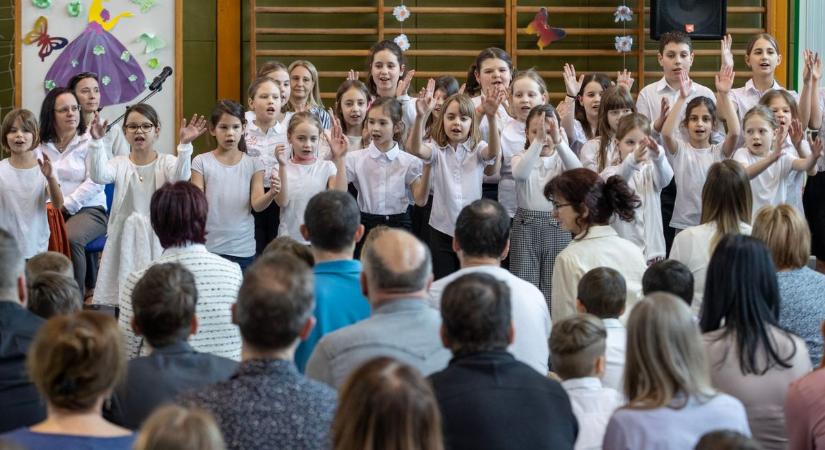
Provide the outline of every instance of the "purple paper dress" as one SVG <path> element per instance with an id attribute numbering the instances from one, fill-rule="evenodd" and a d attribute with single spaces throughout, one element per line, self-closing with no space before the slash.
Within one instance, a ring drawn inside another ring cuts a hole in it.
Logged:
<path id="1" fill-rule="evenodd" d="M 89 12 L 89 22 L 85 30 L 62 51 L 47 73 L 43 84 L 47 91 L 57 86 L 67 86 L 70 79 L 75 75 L 82 72 L 92 72 L 98 75 L 101 96 L 100 107 L 129 102 L 145 90 L 145 76 L 137 61 L 113 35 L 109 32 L 120 18 L 130 16 L 130 13 L 123 13 L 111 20 L 108 10 L 102 8 L 102 0 L 93 0 Z"/>

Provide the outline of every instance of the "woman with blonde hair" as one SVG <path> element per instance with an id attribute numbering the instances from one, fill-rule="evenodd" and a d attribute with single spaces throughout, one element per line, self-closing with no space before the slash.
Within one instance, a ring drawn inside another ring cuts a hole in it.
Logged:
<path id="1" fill-rule="evenodd" d="M 627 406 L 616 411 L 608 423 L 603 445 L 604 450 L 684 449 L 693 447 L 705 433 L 718 429 L 728 429 L 750 435 L 745 409 L 739 401 L 729 395 L 718 393 L 711 385 L 708 368 L 699 333 L 689 308 L 682 300 L 670 294 L 655 293 L 642 299 L 631 311 L 627 329 L 627 348 L 624 380 L 624 393 L 628 401 Z"/>
<path id="2" fill-rule="evenodd" d="M 723 235 L 734 233 L 750 235 L 751 229 L 750 223 L 752 206 L 750 181 L 742 165 L 732 160 L 723 160 L 712 165 L 709 170 L 702 190 L 701 221 L 700 225 L 687 228 L 675 236 L 669 257 L 686 265 L 691 271 L 694 277 L 694 296 L 692 307 L 694 314 L 698 314 L 701 310 L 709 261 L 716 245 Z"/>
<path id="3" fill-rule="evenodd" d="M 310 61 L 304 60 L 296 60 L 289 65 L 288 70 L 290 81 L 290 96 L 286 106 L 286 111 L 297 112 L 308 111 L 318 119 L 324 129 L 330 129 L 332 125 L 332 120 L 330 115 L 324 108 L 320 93 L 320 84 L 318 72 L 314 65 Z"/>
<path id="4" fill-rule="evenodd" d="M 369 361 L 352 374 L 341 390 L 340 400 L 332 427 L 334 450 L 442 450 L 441 421 L 437 403 L 430 385 L 416 369 L 388 357 L 381 357 Z"/>
<path id="5" fill-rule="evenodd" d="M 804 217 L 793 206 L 786 204 L 763 207 L 757 214 L 753 229 L 753 236 L 765 243 L 770 251 L 776 269 L 780 300 L 779 305 L 779 325 L 804 339 L 813 365 L 818 365 L 823 353 L 823 341 L 820 331 L 820 325 L 825 315 L 825 304 L 822 300 L 825 289 L 825 276 L 807 267 L 811 246 L 811 234 Z"/>
<path id="6" fill-rule="evenodd" d="M 226 448 L 220 432 L 213 417 L 207 412 L 199 409 L 190 409 L 175 405 L 169 405 L 158 409 L 142 424 L 140 435 L 135 444 L 134 450 L 222 450 Z"/>

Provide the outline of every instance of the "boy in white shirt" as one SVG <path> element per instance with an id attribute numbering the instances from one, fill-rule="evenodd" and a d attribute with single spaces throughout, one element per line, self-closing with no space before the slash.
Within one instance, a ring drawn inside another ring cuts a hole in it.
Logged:
<path id="1" fill-rule="evenodd" d="M 623 387 L 623 376 L 625 360 L 627 332 L 625 327 L 619 319 L 625 311 L 627 289 L 624 277 L 616 270 L 606 267 L 598 267 L 587 272 L 581 279 L 578 285 L 576 307 L 578 312 L 591 314 L 601 319 L 603 325 L 606 330 L 606 361 L 604 371 L 601 377 L 605 386 L 621 391 Z"/>
<path id="2" fill-rule="evenodd" d="M 615 410 L 624 404 L 623 396 L 615 389 L 608 387 L 603 387 L 600 379 L 605 369 L 605 344 L 607 332 L 601 320 L 591 314 L 579 314 L 567 318 L 557 323 L 553 328 L 550 341 L 553 369 L 562 380 L 562 386 L 568 394 L 573 411 L 578 421 L 580 430 L 574 448 L 578 450 L 600 450 L 608 421 Z"/>

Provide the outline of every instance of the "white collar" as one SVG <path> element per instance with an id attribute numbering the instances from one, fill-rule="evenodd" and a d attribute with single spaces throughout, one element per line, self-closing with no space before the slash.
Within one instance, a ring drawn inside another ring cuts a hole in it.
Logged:
<path id="1" fill-rule="evenodd" d="M 371 142 L 367 150 L 369 156 L 373 159 L 378 159 L 383 156 L 390 161 L 394 161 L 398 156 L 400 152 L 399 147 L 397 143 L 393 141 L 393 145 L 388 151 L 384 152 L 380 150 Z"/>
<path id="2" fill-rule="evenodd" d="M 747 92 L 751 93 L 755 93 L 761 97 L 765 92 L 760 91 L 756 88 L 752 78 L 746 81 L 744 88 Z M 779 84 L 777 80 L 774 80 L 773 85 L 767 90 L 784 90 L 784 88 Z"/>
<path id="3" fill-rule="evenodd" d="M 671 87 L 667 82 L 666 78 L 663 76 L 656 84 L 656 92 L 659 93 L 667 92 L 668 93 L 679 92 L 679 90 Z M 695 93 L 695 83 L 691 83 L 691 94 Z"/>
<path id="4" fill-rule="evenodd" d="M 562 386 L 567 390 L 599 390 L 603 387 L 602 383 L 600 379 L 596 377 L 583 377 L 581 378 L 577 378 L 565 380 L 561 382 Z"/>

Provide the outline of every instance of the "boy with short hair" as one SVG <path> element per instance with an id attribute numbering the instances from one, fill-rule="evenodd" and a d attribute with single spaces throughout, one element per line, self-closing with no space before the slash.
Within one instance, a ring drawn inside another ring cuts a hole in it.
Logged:
<path id="1" fill-rule="evenodd" d="M 28 283 L 28 303 L 27 308 L 33 313 L 45 319 L 58 315 L 70 314 L 81 310 L 83 306 L 83 297 L 70 269 L 69 275 L 56 272 L 46 271 L 34 276 Z"/>
<path id="2" fill-rule="evenodd" d="M 33 280 L 35 276 L 46 271 L 59 273 L 67 276 L 74 277 L 73 267 L 70 259 L 61 253 L 52 251 L 47 251 L 34 256 L 27 261 L 25 267 L 27 280 Z"/>
<path id="3" fill-rule="evenodd" d="M 656 263 L 648 267 L 643 276 L 642 281 L 642 288 L 644 296 L 657 291 L 670 293 L 684 300 L 690 308 L 692 306 L 694 294 L 694 278 L 692 273 L 689 268 L 679 261 L 673 260 L 665 260 Z M 699 313 L 695 309 L 693 313 Z"/>
<path id="4" fill-rule="evenodd" d="M 569 396 L 573 411 L 578 421 L 580 430 L 586 430 L 579 433 L 575 446 L 575 450 L 594 449 L 601 449 L 604 435 L 609 419 L 615 410 L 625 403 L 622 395 L 615 389 L 603 386 L 599 378 L 605 371 L 605 353 L 607 332 L 601 320 L 590 314 L 580 314 L 566 318 L 554 325 L 550 340 L 550 346 L 554 371 L 563 380 L 561 384 Z"/>
<path id="5" fill-rule="evenodd" d="M 601 319 L 607 333 L 606 342 L 606 365 L 602 381 L 605 386 L 621 391 L 623 383 L 627 333 L 624 326 L 618 318 L 625 312 L 626 294 L 627 290 L 625 280 L 619 272 L 611 268 L 600 267 L 591 270 L 582 277 L 578 285 L 577 300 L 577 310 L 582 313 L 589 313 Z"/>

